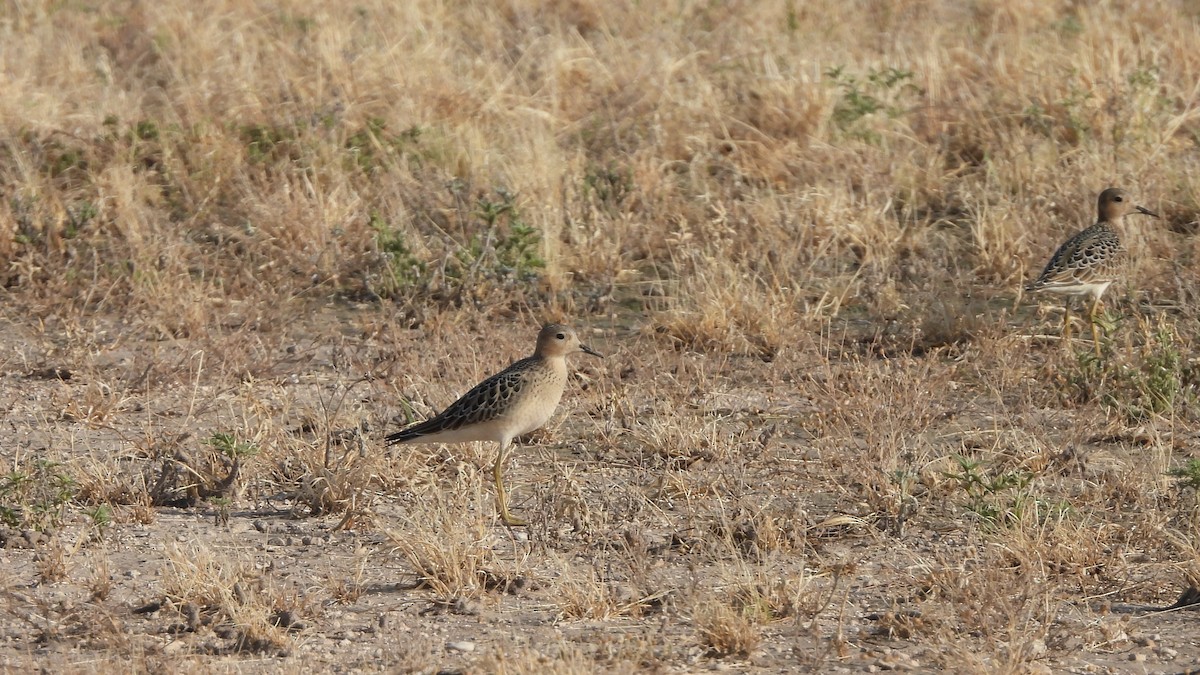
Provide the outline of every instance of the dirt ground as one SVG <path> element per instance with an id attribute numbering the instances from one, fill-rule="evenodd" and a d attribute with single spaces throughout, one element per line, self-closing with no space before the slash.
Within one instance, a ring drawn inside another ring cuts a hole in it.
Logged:
<path id="1" fill-rule="evenodd" d="M 514 511 L 532 521 L 528 528 L 504 528 L 495 517 L 488 472 L 492 447 L 385 448 L 380 438 L 403 419 L 403 398 L 421 415 L 528 350 L 537 326 L 516 320 L 491 330 L 398 330 L 382 306 L 337 303 L 279 308 L 302 319 L 276 323 L 249 310 L 203 339 L 156 339 L 112 316 L 32 322 L 5 317 L 2 450 L 6 508 L 47 510 L 44 530 L 4 528 L 0 661 L 5 671 L 82 672 L 546 672 L 713 671 L 1186 672 L 1200 661 L 1192 610 L 1160 611 L 1187 587 L 1184 549 L 1191 499 L 1152 466 L 1191 457 L 1195 430 L 1158 420 L 1130 427 L 1095 406 L 1049 406 L 1036 375 L 1061 359 L 1057 345 L 1020 333 L 989 329 L 975 342 L 923 354 L 881 357 L 888 340 L 850 322 L 825 326 L 768 358 L 711 356 L 681 348 L 628 320 L 580 327 L 605 360 L 573 357 L 575 375 L 556 418 L 517 452 L 508 473 Z M 253 445 L 230 489 L 208 498 L 171 497 L 168 489 L 228 477 L 229 463 L 200 461 L 222 431 Z M 1025 485 L 970 492 L 957 456 L 1024 471 Z M 42 493 L 13 487 L 17 473 L 34 485 L 69 475 L 71 496 L 50 510 Z M 1028 370 L 990 378 L 984 353 L 1024 358 Z M 194 473 L 172 479 L 167 467 L 185 465 Z M 1008 515 L 989 524 L 985 502 Z M 96 504 L 112 504 L 110 519 L 96 516 Z"/>

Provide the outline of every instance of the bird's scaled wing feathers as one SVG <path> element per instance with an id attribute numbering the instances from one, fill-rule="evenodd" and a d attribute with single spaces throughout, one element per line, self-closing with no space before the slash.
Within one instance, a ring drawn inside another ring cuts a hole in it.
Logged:
<path id="1" fill-rule="evenodd" d="M 444 420 L 443 428 L 456 429 L 466 425 L 484 422 L 494 419 L 508 408 L 507 402 L 522 391 L 527 381 L 524 369 L 516 367 L 522 362 L 518 362 L 509 368 L 487 379 L 472 389 L 436 417 Z"/>
<path id="2" fill-rule="evenodd" d="M 495 419 L 508 408 L 507 402 L 522 391 L 527 382 L 528 359 L 523 359 L 477 385 L 440 413 L 434 417 L 387 436 L 387 442 L 398 442 L 443 431 L 456 430 L 468 425 L 485 422 Z"/>
<path id="3" fill-rule="evenodd" d="M 1098 231 L 1086 230 L 1065 242 L 1055 253 L 1034 285 L 1036 287 L 1052 287 L 1058 285 L 1071 285 L 1089 281 L 1090 277 L 1109 274 L 1119 260 L 1123 250 L 1118 236 L 1112 231 L 1106 229 Z"/>

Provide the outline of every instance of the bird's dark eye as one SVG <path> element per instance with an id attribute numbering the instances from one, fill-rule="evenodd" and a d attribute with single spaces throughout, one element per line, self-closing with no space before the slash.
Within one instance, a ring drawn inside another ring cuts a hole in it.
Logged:
<path id="1" fill-rule="evenodd" d="M 565 333 L 561 333 L 561 332 L 556 334 L 556 339 L 560 340 L 564 340 L 567 338 L 566 337 Z"/>
<path id="2" fill-rule="evenodd" d="M 1121 202 L 1123 201 L 1123 197 L 1119 196 L 1116 196 L 1112 199 L 1116 202 Z"/>

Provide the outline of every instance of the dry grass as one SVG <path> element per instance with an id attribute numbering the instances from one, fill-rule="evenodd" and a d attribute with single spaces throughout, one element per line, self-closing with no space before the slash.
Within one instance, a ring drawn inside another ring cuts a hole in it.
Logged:
<path id="1" fill-rule="evenodd" d="M 252 560 L 202 547 L 173 546 L 166 549 L 167 564 L 164 569 L 162 584 L 168 606 L 175 608 L 186 622 L 177 629 L 183 632 L 205 632 L 210 628 L 217 637 L 230 642 L 203 648 L 218 651 L 260 653 L 286 653 L 288 643 L 259 575 Z"/>
<path id="2" fill-rule="evenodd" d="M 554 672 L 706 670 L 722 659 L 748 669 L 942 669 L 954 672 L 1031 672 L 1198 659 L 1185 620 L 1143 610 L 1169 604 L 1198 578 L 1197 396 L 1200 73 L 1195 8 L 1186 3 L 954 2 L 626 2 L 517 0 L 495 3 L 365 1 L 343 6 L 304 1 L 268 9 L 243 3 L 17 4 L 0 11 L 0 334 L 1 338 L 0 531 L 7 585 L 0 607 L 0 664 L 79 669 L 77 647 L 97 670 L 365 669 Z M 438 411 L 480 378 L 528 352 L 537 323 L 571 321 L 609 358 L 578 363 L 559 415 L 515 452 L 508 473 L 514 510 L 534 523 L 515 533 L 496 528 L 488 470 L 494 447 L 384 448 L 385 430 Z M 1115 183 L 1164 217 L 1130 222 L 1131 275 L 1107 295 L 1101 359 L 1086 339 L 1058 340 L 1059 309 L 1020 291 L 1064 237 L 1090 220 L 1097 191 Z"/>
<path id="3" fill-rule="evenodd" d="M 389 538 L 398 553 L 418 575 L 418 584 L 432 590 L 439 598 L 448 600 L 463 597 L 476 597 L 495 587 L 494 565 L 496 561 L 494 534 L 485 514 L 490 501 L 482 492 L 480 475 L 468 470 L 453 483 L 430 492 L 430 502 L 419 504 L 398 529 L 389 530 Z"/>

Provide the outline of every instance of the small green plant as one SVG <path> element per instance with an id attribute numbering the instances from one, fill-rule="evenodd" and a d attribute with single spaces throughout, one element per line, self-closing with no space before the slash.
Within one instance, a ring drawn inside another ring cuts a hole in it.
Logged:
<path id="1" fill-rule="evenodd" d="M 112 518 L 113 514 L 110 506 L 106 504 L 101 504 L 86 512 L 93 525 L 101 529 L 106 528 L 112 524 Z"/>
<path id="2" fill-rule="evenodd" d="M 978 516 L 985 525 L 992 527 L 1010 527 L 1018 525 L 1032 516 L 1038 523 L 1052 517 L 1061 517 L 1071 510 L 1066 502 L 1048 502 L 1032 494 L 1028 489 L 1034 477 L 1032 473 L 1025 471 L 1011 471 L 993 474 L 986 470 L 981 462 L 957 455 L 958 472 L 945 474 L 957 482 L 960 488 L 967 494 L 968 500 L 964 507 Z"/>
<path id="3" fill-rule="evenodd" d="M 104 534 L 113 523 L 113 512 L 111 507 L 106 504 L 100 504 L 85 512 L 92 526 L 96 530 L 98 538 L 103 538 Z"/>
<path id="4" fill-rule="evenodd" d="M 214 516 L 215 524 L 219 526 L 228 526 L 230 519 L 230 515 L 232 504 L 232 499 L 224 496 L 217 496 L 209 499 L 210 503 L 217 508 Z"/>
<path id="5" fill-rule="evenodd" d="M 1057 100 L 1036 101 L 1023 109 L 1022 122 L 1025 127 L 1043 136 L 1074 145 L 1078 143 L 1092 131 L 1091 112 L 1089 107 L 1094 97 L 1093 93 L 1090 89 L 1071 83 L 1066 94 Z"/>
<path id="6" fill-rule="evenodd" d="M 786 11 L 786 27 L 789 32 L 794 33 L 799 30 L 801 24 L 798 12 L 794 1 L 788 3 Z"/>
<path id="7" fill-rule="evenodd" d="M 517 207 L 515 195 L 503 190 L 496 190 L 497 201 L 483 196 L 477 201 L 474 215 L 482 221 L 483 232 L 473 236 L 468 244 L 457 252 L 458 269 L 448 268 L 447 276 L 460 278 L 466 286 L 480 279 L 529 281 L 537 277 L 538 271 L 545 267 L 545 261 L 541 256 L 541 232 L 524 222 Z"/>
<path id="8" fill-rule="evenodd" d="M 373 117 L 368 119 L 366 125 L 347 137 L 344 146 L 355 159 L 357 166 L 364 171 L 369 171 L 378 165 L 378 151 L 383 148 L 382 138 L 386 132 L 386 122 L 380 118 Z"/>
<path id="9" fill-rule="evenodd" d="M 290 147 L 296 139 L 296 131 L 289 127 L 255 124 L 242 127 L 241 136 L 246 148 L 247 158 L 253 163 L 267 163 L 287 157 L 290 153 Z"/>
<path id="10" fill-rule="evenodd" d="M 73 239 L 90 223 L 99 215 L 99 210 L 94 204 L 88 201 L 84 201 L 75 208 L 68 210 L 66 223 L 63 234 L 64 238 L 69 239 Z"/>
<path id="11" fill-rule="evenodd" d="M 1192 528 L 1194 532 L 1200 519 L 1200 459 L 1192 458 L 1186 464 L 1168 470 L 1166 474 L 1176 479 L 1176 486 L 1181 492 L 1191 490 L 1193 499 L 1191 510 Z"/>
<path id="12" fill-rule="evenodd" d="M 135 125 L 134 133 L 139 140 L 148 141 L 158 140 L 160 133 L 157 124 L 149 120 L 141 120 Z"/>
<path id="13" fill-rule="evenodd" d="M 1188 460 L 1187 464 L 1173 468 L 1165 473 L 1169 476 L 1176 479 L 1178 486 L 1192 490 L 1200 490 L 1200 459 L 1193 458 Z"/>
<path id="14" fill-rule="evenodd" d="M 1076 14 L 1068 14 L 1059 20 L 1052 23 L 1050 27 L 1062 36 L 1068 38 L 1074 38 L 1080 35 L 1084 32 L 1084 26 Z"/>
<path id="15" fill-rule="evenodd" d="M 1127 75 L 1126 80 L 1129 86 L 1134 89 L 1153 89 L 1157 87 L 1161 78 L 1161 74 L 1157 66 L 1151 65 L 1148 66 L 1136 68 Z"/>
<path id="16" fill-rule="evenodd" d="M 30 467 L 23 470 L 19 468 L 0 478 L 0 521 L 12 527 L 31 528 L 41 530 L 57 527 L 61 524 L 67 506 L 79 491 L 76 482 L 64 469 L 61 464 L 45 460 L 38 460 Z"/>
<path id="17" fill-rule="evenodd" d="M 1173 326 L 1160 321 L 1153 332 L 1143 350 L 1143 356 L 1140 368 L 1132 373 L 1133 384 L 1137 394 L 1138 418 L 1144 418 L 1156 414 L 1163 414 L 1173 409 L 1182 390 L 1183 357 L 1178 346 L 1178 339 Z"/>
<path id="18" fill-rule="evenodd" d="M 426 275 L 426 264 L 415 256 L 411 250 L 404 235 L 389 224 L 377 213 L 372 212 L 369 223 L 376 233 L 376 244 L 385 261 L 386 274 L 380 294 L 386 297 L 390 297 L 420 282 Z"/>
<path id="19" fill-rule="evenodd" d="M 583 193 L 584 197 L 592 200 L 602 208 L 611 213 L 616 213 L 627 196 L 633 192 L 634 188 L 632 173 L 629 168 L 618 168 L 612 165 L 606 166 L 590 165 L 586 171 L 583 180 Z"/>
<path id="20" fill-rule="evenodd" d="M 19 510 L 11 506 L 4 505 L 0 505 L 0 523 L 15 528 L 20 526 L 21 522 L 21 514 Z"/>
<path id="21" fill-rule="evenodd" d="M 1096 318 L 1102 334 L 1102 356 L 1097 357 L 1089 344 L 1076 352 L 1073 367 L 1066 369 L 1062 377 L 1065 399 L 1078 403 L 1098 401 L 1106 408 L 1120 413 L 1131 423 L 1145 420 L 1157 415 L 1170 414 L 1194 399 L 1187 384 L 1192 380 L 1192 373 L 1184 358 L 1184 352 L 1174 325 L 1163 319 L 1142 323 L 1143 343 L 1135 353 L 1126 354 L 1114 349 L 1109 336 L 1115 331 L 1115 321 L 1105 313 Z"/>
<path id="22" fill-rule="evenodd" d="M 238 459 L 256 456 L 259 451 L 258 447 L 251 443 L 239 440 L 236 435 L 227 433 L 215 433 L 205 442 L 222 454 L 232 459 Z"/>
<path id="23" fill-rule="evenodd" d="M 1070 369 L 1065 369 L 1062 376 L 1064 399 L 1081 405 L 1095 400 L 1104 389 L 1105 384 L 1112 376 L 1111 361 L 1096 355 L 1094 349 L 1089 346 L 1074 350 L 1074 363 Z"/>
<path id="24" fill-rule="evenodd" d="M 415 145 L 422 134 L 422 128 L 414 125 L 398 133 L 389 132 L 385 119 L 372 117 L 367 120 L 365 125 L 347 136 L 343 145 L 357 168 L 367 173 L 384 166 L 390 161 L 394 161 L 402 156 L 406 147 Z"/>
<path id="25" fill-rule="evenodd" d="M 912 71 L 892 67 L 868 70 L 865 79 L 848 73 L 843 65 L 827 70 L 825 75 L 843 93 L 833 109 L 832 119 L 838 129 L 854 137 L 870 142 L 878 142 L 879 134 L 862 123 L 868 117 L 881 113 L 889 119 L 899 118 L 912 107 L 911 97 L 920 91 L 912 81 L 914 75 Z"/>
<path id="26" fill-rule="evenodd" d="M 1047 137 L 1051 136 L 1055 128 L 1055 121 L 1053 117 L 1045 107 L 1036 101 L 1024 108 L 1022 112 L 1022 121 L 1024 126 L 1037 133 Z"/>
<path id="27" fill-rule="evenodd" d="M 1185 465 L 1168 470 L 1166 474 L 1176 479 L 1176 484 L 1181 490 L 1186 489 L 1192 490 L 1197 500 L 1200 505 L 1200 459 L 1192 458 Z"/>
<path id="28" fill-rule="evenodd" d="M 60 154 L 56 155 L 53 163 L 50 168 L 50 174 L 55 177 L 59 177 L 73 169 L 82 169 L 86 167 L 86 162 L 81 151 L 74 149 L 64 149 Z"/>
<path id="29" fill-rule="evenodd" d="M 1072 84 L 1069 88 L 1068 94 L 1060 102 L 1060 106 L 1066 112 L 1064 123 L 1078 137 L 1082 137 L 1093 129 L 1087 119 L 1087 106 L 1093 95 L 1091 91 Z"/>

